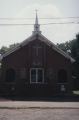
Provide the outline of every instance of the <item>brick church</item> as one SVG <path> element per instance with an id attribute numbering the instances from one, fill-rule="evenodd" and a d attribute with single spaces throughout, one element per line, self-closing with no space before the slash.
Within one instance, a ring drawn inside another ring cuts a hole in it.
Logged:
<path id="1" fill-rule="evenodd" d="M 34 30 L 31 36 L 18 45 L 14 48 L 6 53 L 4 55 L 0 56 L 0 60 L 2 71 L 1 70 L 0 89 L 0 94 L 11 95 L 15 95 L 20 96 L 22 95 L 27 97 L 30 96 L 34 97 L 39 96 L 43 97 L 46 96 L 51 96 L 58 95 L 64 93 L 68 93 L 72 91 L 73 84 L 72 83 L 72 64 L 75 62 L 73 58 L 72 58 L 66 53 L 60 49 L 53 43 L 44 36 L 42 34 L 40 30 L 40 26 L 38 23 L 38 17 L 36 12 L 36 18 L 34 26 Z"/>

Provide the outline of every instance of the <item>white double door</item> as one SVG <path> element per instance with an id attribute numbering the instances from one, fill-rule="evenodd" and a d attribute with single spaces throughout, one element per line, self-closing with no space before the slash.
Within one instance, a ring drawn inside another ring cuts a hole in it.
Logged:
<path id="1" fill-rule="evenodd" d="M 43 83 L 44 81 L 44 69 L 42 68 L 31 68 L 30 73 L 30 82 L 33 83 Z"/>

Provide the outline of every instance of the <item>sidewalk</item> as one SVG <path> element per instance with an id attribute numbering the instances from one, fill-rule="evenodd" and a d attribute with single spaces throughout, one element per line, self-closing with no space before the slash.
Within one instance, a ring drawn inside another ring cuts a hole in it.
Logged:
<path id="1" fill-rule="evenodd" d="M 43 102 L 37 101 L 0 101 L 0 109 L 35 109 L 33 108 L 38 109 L 79 109 L 79 102 L 49 102 L 51 101 L 47 102 L 49 101 L 44 102 L 43 100 Z"/>

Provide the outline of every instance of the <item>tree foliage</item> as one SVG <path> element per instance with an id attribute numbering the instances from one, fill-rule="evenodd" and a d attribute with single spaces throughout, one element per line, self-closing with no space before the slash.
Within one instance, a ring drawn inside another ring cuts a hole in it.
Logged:
<path id="1" fill-rule="evenodd" d="M 73 65 L 73 75 L 77 76 L 76 77 L 75 81 L 74 79 L 74 83 L 75 87 L 74 85 L 75 89 L 79 89 L 79 34 L 77 34 L 75 39 L 68 42 L 63 43 L 59 44 L 57 44 L 59 48 L 60 48 L 66 52 L 73 57 L 76 61 Z"/>
<path id="2" fill-rule="evenodd" d="M 20 43 L 15 43 L 17 44 L 11 44 L 9 47 L 3 46 L 2 47 L 0 50 L 0 54 L 3 55 L 4 54 L 18 45 Z"/>
<path id="3" fill-rule="evenodd" d="M 79 34 L 77 34 L 76 37 L 76 39 L 72 40 L 68 42 L 68 41 L 64 43 L 58 44 L 57 42 L 57 46 L 61 49 L 69 54 L 75 59 L 77 59 L 75 60 L 79 59 Z"/>
<path id="4" fill-rule="evenodd" d="M 79 74 L 79 33 L 78 35 L 77 33 L 76 38 L 73 45 L 71 50 L 72 52 L 72 57 L 75 58 L 76 62 L 75 63 L 75 69 L 77 74 Z"/>

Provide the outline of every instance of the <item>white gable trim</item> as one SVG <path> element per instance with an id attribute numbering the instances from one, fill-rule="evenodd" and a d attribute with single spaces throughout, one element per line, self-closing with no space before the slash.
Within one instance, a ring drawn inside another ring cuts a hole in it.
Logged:
<path id="1" fill-rule="evenodd" d="M 53 49 L 62 55 L 66 58 L 71 60 L 72 63 L 76 61 L 75 60 L 62 50 L 59 48 L 53 43 L 44 36 L 41 34 L 37 33 L 30 36 L 30 37 L 26 39 L 21 43 L 14 48 L 3 55 L 2 58 L 7 56 L 16 51 L 22 47 L 26 45 L 30 42 L 36 39 L 37 37 L 38 39 L 39 40 L 40 40 L 44 42 L 49 46 L 51 46 L 52 50 Z"/>
<path id="2" fill-rule="evenodd" d="M 27 45 L 25 44 L 35 39 L 35 35 L 31 35 L 30 37 L 26 39 L 18 45 L 4 54 L 3 57 L 5 57 L 16 51 L 21 48 L 21 47 Z"/>
<path id="3" fill-rule="evenodd" d="M 62 50 L 55 45 L 54 43 L 49 40 L 44 36 L 42 34 L 37 38 L 40 40 L 44 42 L 49 46 L 51 46 L 52 50 L 53 49 L 65 57 L 65 58 L 70 59 L 70 60 L 72 63 L 75 62 L 75 59 L 74 59 Z M 41 37 L 40 38 L 40 36 L 41 36 Z"/>

